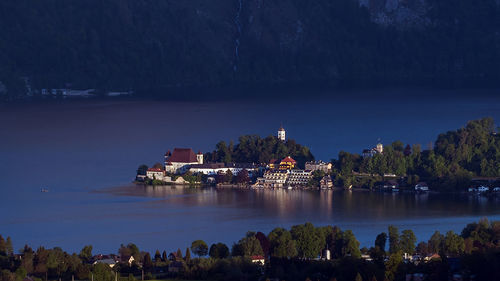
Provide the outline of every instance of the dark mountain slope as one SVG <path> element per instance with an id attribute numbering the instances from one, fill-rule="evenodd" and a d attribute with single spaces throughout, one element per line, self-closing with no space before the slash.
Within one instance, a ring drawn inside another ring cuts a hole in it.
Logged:
<path id="1" fill-rule="evenodd" d="M 199 0 L 43 0 L 2 0 L 0 4 L 0 80 L 7 86 L 9 98 L 23 93 L 22 77 L 30 78 L 33 89 L 65 87 L 69 83 L 74 88 L 96 88 L 102 90 L 134 90 L 139 94 L 169 95 L 171 89 L 198 87 L 256 87 L 297 85 L 354 86 L 498 86 L 500 75 L 500 30 L 499 7 L 495 0 L 470 1 L 430 0 L 426 2 L 389 0 L 368 1 L 362 5 L 352 0 L 323 0 L 311 1 L 289 0 L 276 1 L 254 0 L 223 0 L 219 1 Z"/>

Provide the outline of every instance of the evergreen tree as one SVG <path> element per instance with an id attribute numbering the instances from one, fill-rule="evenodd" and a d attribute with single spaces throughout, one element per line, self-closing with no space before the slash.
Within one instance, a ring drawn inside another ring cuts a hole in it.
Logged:
<path id="1" fill-rule="evenodd" d="M 191 259 L 191 254 L 189 248 L 190 247 L 186 248 L 185 258 L 184 258 L 186 262 L 189 262 Z"/>

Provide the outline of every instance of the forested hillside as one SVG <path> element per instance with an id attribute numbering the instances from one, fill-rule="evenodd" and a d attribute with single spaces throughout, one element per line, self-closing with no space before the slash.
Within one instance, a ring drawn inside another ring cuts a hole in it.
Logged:
<path id="1" fill-rule="evenodd" d="M 219 1 L 197 0 L 154 0 L 148 1 L 126 0 L 2 0 L 0 5 L 0 95 L 5 99 L 15 99 L 24 93 L 24 78 L 28 78 L 33 89 L 70 87 L 78 89 L 95 88 L 101 91 L 133 90 L 139 95 L 171 96 L 175 90 L 197 87 L 281 87 L 294 85 L 339 87 L 380 86 L 498 86 L 500 75 L 500 8 L 496 0 L 474 1 L 432 0 L 424 1 L 362 1 L 363 5 L 354 0 L 280 1 L 246 0 L 223 0 Z M 195 92 L 190 95 L 201 96 L 203 92 Z"/>
<path id="2" fill-rule="evenodd" d="M 377 154 L 372 157 L 363 157 L 358 154 L 353 154 L 346 152 L 340 152 L 338 160 L 334 160 L 337 184 L 347 186 L 351 184 L 372 187 L 377 179 L 373 178 L 361 180 L 354 178 L 353 173 L 367 173 L 377 175 L 391 174 L 408 177 L 408 183 L 413 185 L 422 180 L 429 182 L 435 190 L 450 191 L 462 191 L 469 187 L 471 177 L 500 177 L 500 131 L 495 126 L 493 118 L 484 118 L 479 120 L 474 120 L 467 123 L 465 127 L 439 135 L 432 149 L 423 150 L 420 145 L 404 145 L 401 141 L 396 141 L 389 145 L 385 146 L 383 154 Z"/>

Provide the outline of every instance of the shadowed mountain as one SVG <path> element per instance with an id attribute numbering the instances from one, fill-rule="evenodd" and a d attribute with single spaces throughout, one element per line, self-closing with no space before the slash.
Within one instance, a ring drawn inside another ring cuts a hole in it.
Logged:
<path id="1" fill-rule="evenodd" d="M 223 0 L 219 1 L 197 0 L 155 0 L 147 1 L 125 0 L 44 0 L 3 0 L 0 5 L 0 95 L 12 99 L 24 92 L 24 78 L 28 78 L 33 89 L 52 88 L 95 88 L 102 92 L 110 90 L 133 90 L 139 95 L 173 97 L 175 89 L 212 88 L 250 88 L 311 86 L 330 87 L 422 86 L 498 86 L 500 75 L 500 8 L 495 0 L 476 2 L 441 0 L 373 0 L 305 1 Z M 2 83 L 8 91 L 3 91 Z"/>

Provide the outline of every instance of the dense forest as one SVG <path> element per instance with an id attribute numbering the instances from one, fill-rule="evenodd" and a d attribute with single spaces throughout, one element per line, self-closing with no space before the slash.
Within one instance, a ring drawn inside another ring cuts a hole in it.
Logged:
<path id="1" fill-rule="evenodd" d="M 419 181 L 424 180 L 431 184 L 436 190 L 465 190 L 468 186 L 472 177 L 500 177 L 500 130 L 495 127 L 493 118 L 482 118 L 484 119 L 469 121 L 466 126 L 457 130 L 441 134 L 437 138 L 432 149 L 423 150 L 420 145 L 404 145 L 401 141 L 396 141 L 389 145 L 384 146 L 383 154 L 376 154 L 371 157 L 367 157 L 342 151 L 337 159 L 333 160 L 335 168 L 334 174 L 338 185 L 343 186 L 353 185 L 371 187 L 386 174 L 394 174 L 399 177 L 407 177 L 407 184 L 415 184 Z M 356 177 L 356 173 L 379 175 L 372 177 Z"/>
<path id="2" fill-rule="evenodd" d="M 343 230 L 336 226 L 326 226 L 316 227 L 310 223 L 293 226 L 289 229 L 277 227 L 268 234 L 250 231 L 242 238 L 230 247 L 222 243 L 214 243 L 210 247 L 202 240 L 195 240 L 184 252 L 180 248 L 168 254 L 157 249 L 154 255 L 139 250 L 138 246 L 132 243 L 121 245 L 116 254 L 98 255 L 92 253 L 93 247 L 89 244 L 78 253 L 70 254 L 57 247 L 50 249 L 42 247 L 34 250 L 26 244 L 18 253 L 14 252 L 11 239 L 0 236 L 0 281 L 19 281 L 29 276 L 34 280 L 83 280 L 110 281 L 116 280 L 125 281 L 132 281 L 144 274 L 145 280 L 169 278 L 192 280 L 270 280 L 303 281 L 316 280 L 320 281 L 411 280 L 414 274 L 424 276 L 426 281 L 451 280 L 452 276 L 460 275 L 461 280 L 500 280 L 500 275 L 500 223 L 483 219 L 478 222 L 468 224 L 459 235 L 451 230 L 443 234 L 437 231 L 426 241 L 419 242 L 411 229 L 400 230 L 391 224 L 386 231 L 377 235 L 371 248 L 361 247 L 351 230 Z M 252 256 L 260 256 L 265 259 L 265 266 L 251 262 Z M 326 259 L 325 250 L 330 251 L 331 260 Z M 112 269 L 105 261 L 113 263 Z"/>
<path id="3" fill-rule="evenodd" d="M 500 79 L 500 5 L 496 0 L 472 1 L 437 0 L 415 1 L 355 0 L 277 1 L 250 0 L 246 1 L 170 0 L 137 1 L 133 0 L 2 0 L 0 6 L 0 95 L 3 100 L 21 99 L 26 91 L 26 81 L 34 92 L 43 88 L 97 89 L 99 92 L 132 90 L 139 96 L 203 98 L 208 90 L 198 91 L 188 89 L 226 88 L 231 87 L 241 90 L 251 88 L 310 86 L 329 87 L 420 86 L 468 86 L 495 87 Z M 419 2 L 418 21 L 413 20 L 412 4 Z M 218 91 L 210 94 L 211 99 L 215 96 L 233 95 L 232 91 Z M 397 4 L 397 13 L 389 11 L 383 14 L 380 9 L 394 9 L 390 7 Z"/>
<path id="4" fill-rule="evenodd" d="M 233 142 L 227 143 L 223 141 L 216 144 L 216 149 L 212 152 L 207 153 L 204 155 L 204 159 L 209 162 L 218 162 L 229 163 L 233 162 L 238 163 L 251 163 L 268 165 L 271 159 L 280 160 L 290 155 L 295 160 L 296 160 L 299 167 L 304 168 L 305 162 L 314 160 L 314 157 L 308 147 L 297 144 L 294 140 L 290 139 L 284 142 L 273 136 L 262 138 L 256 135 L 248 135 L 239 137 L 239 143 L 235 145 Z"/>

